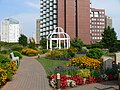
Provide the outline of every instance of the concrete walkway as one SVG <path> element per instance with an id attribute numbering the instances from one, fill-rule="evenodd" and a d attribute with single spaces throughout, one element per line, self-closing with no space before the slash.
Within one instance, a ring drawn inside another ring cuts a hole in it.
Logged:
<path id="1" fill-rule="evenodd" d="M 38 61 L 33 58 L 35 57 L 29 57 L 23 56 L 23 60 L 22 58 L 21 63 L 18 69 L 16 74 L 13 76 L 13 80 L 9 82 L 2 88 L 0 89 L 3 90 L 51 90 L 49 86 L 48 79 L 46 78 L 47 76 L 41 64 L 39 63 L 38 62 Z"/>
<path id="2" fill-rule="evenodd" d="M 116 81 L 105 81 L 107 82 L 97 83 L 89 84 L 83 85 L 70 89 L 71 90 L 119 90 L 118 87 L 119 89 L 118 84 L 118 82 Z"/>

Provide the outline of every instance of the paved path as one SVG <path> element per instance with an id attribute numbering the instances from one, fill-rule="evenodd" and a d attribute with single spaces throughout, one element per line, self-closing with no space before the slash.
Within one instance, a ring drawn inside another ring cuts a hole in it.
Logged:
<path id="1" fill-rule="evenodd" d="M 118 87 L 119 89 L 117 81 L 105 81 L 107 82 L 98 83 L 88 84 L 80 86 L 70 89 L 71 90 L 119 90 Z"/>
<path id="2" fill-rule="evenodd" d="M 23 60 L 22 58 L 21 63 L 18 69 L 16 74 L 13 76 L 13 80 L 7 83 L 1 90 L 51 90 L 49 86 L 48 79 L 46 78 L 47 76 L 41 64 L 36 60 L 32 57 L 29 57 L 23 56 Z"/>

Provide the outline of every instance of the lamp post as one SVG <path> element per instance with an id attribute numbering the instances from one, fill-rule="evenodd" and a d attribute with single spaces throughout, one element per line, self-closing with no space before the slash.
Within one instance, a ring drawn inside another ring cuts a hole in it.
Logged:
<path id="1" fill-rule="evenodd" d="M 60 90 L 60 73 L 57 73 L 57 89 Z"/>

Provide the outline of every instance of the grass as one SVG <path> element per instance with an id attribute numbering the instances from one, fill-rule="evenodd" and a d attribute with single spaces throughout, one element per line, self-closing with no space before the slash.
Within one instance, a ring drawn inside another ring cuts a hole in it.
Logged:
<path id="1" fill-rule="evenodd" d="M 37 59 L 42 65 L 44 68 L 47 74 L 48 74 L 49 69 L 52 68 L 56 67 L 57 66 L 65 66 L 69 61 L 55 60 L 51 60 L 44 58 L 46 57 L 42 57 L 38 59 Z"/>

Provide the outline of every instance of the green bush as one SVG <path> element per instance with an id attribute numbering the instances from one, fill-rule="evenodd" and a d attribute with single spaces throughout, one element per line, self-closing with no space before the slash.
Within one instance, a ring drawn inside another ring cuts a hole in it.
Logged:
<path id="1" fill-rule="evenodd" d="M 111 47 L 109 50 L 110 53 L 117 52 L 119 50 L 115 47 Z"/>
<path id="2" fill-rule="evenodd" d="M 13 51 L 15 58 L 17 56 L 21 59 L 22 58 L 22 54 L 21 53 L 17 51 Z"/>
<path id="3" fill-rule="evenodd" d="M 96 77 L 96 78 L 100 77 L 101 73 L 100 75 L 100 71 L 96 70 L 98 71 L 95 70 L 93 70 L 91 71 L 91 75 L 92 77 Z"/>
<path id="4" fill-rule="evenodd" d="M 0 63 L 5 63 L 10 62 L 10 60 L 7 56 L 3 55 L 0 55 Z"/>
<path id="5" fill-rule="evenodd" d="M 76 75 L 82 76 L 80 77 L 86 78 L 91 76 L 90 70 L 88 69 L 80 69 L 79 71 L 78 69 L 78 74 Z"/>
<path id="6" fill-rule="evenodd" d="M 102 57 L 103 53 L 103 51 L 97 48 L 96 48 L 89 50 L 86 54 L 86 56 L 91 57 L 89 58 L 100 59 Z"/>
<path id="7" fill-rule="evenodd" d="M 12 51 L 10 50 L 4 50 L 0 51 L 1 54 L 8 54 Z"/>
<path id="8" fill-rule="evenodd" d="M 23 46 L 18 44 L 16 45 L 12 45 L 11 48 L 12 51 L 21 51 L 23 48 Z"/>
<path id="9" fill-rule="evenodd" d="M 83 41 L 82 43 L 81 39 L 77 38 L 73 38 L 75 39 L 72 39 L 71 43 L 71 47 L 79 49 L 77 50 L 80 51 L 81 51 L 83 46 Z"/>
<path id="10" fill-rule="evenodd" d="M 47 58 L 56 59 L 70 58 L 75 56 L 75 52 L 71 49 L 64 49 L 60 50 L 55 50 L 49 51 L 46 55 Z"/>

